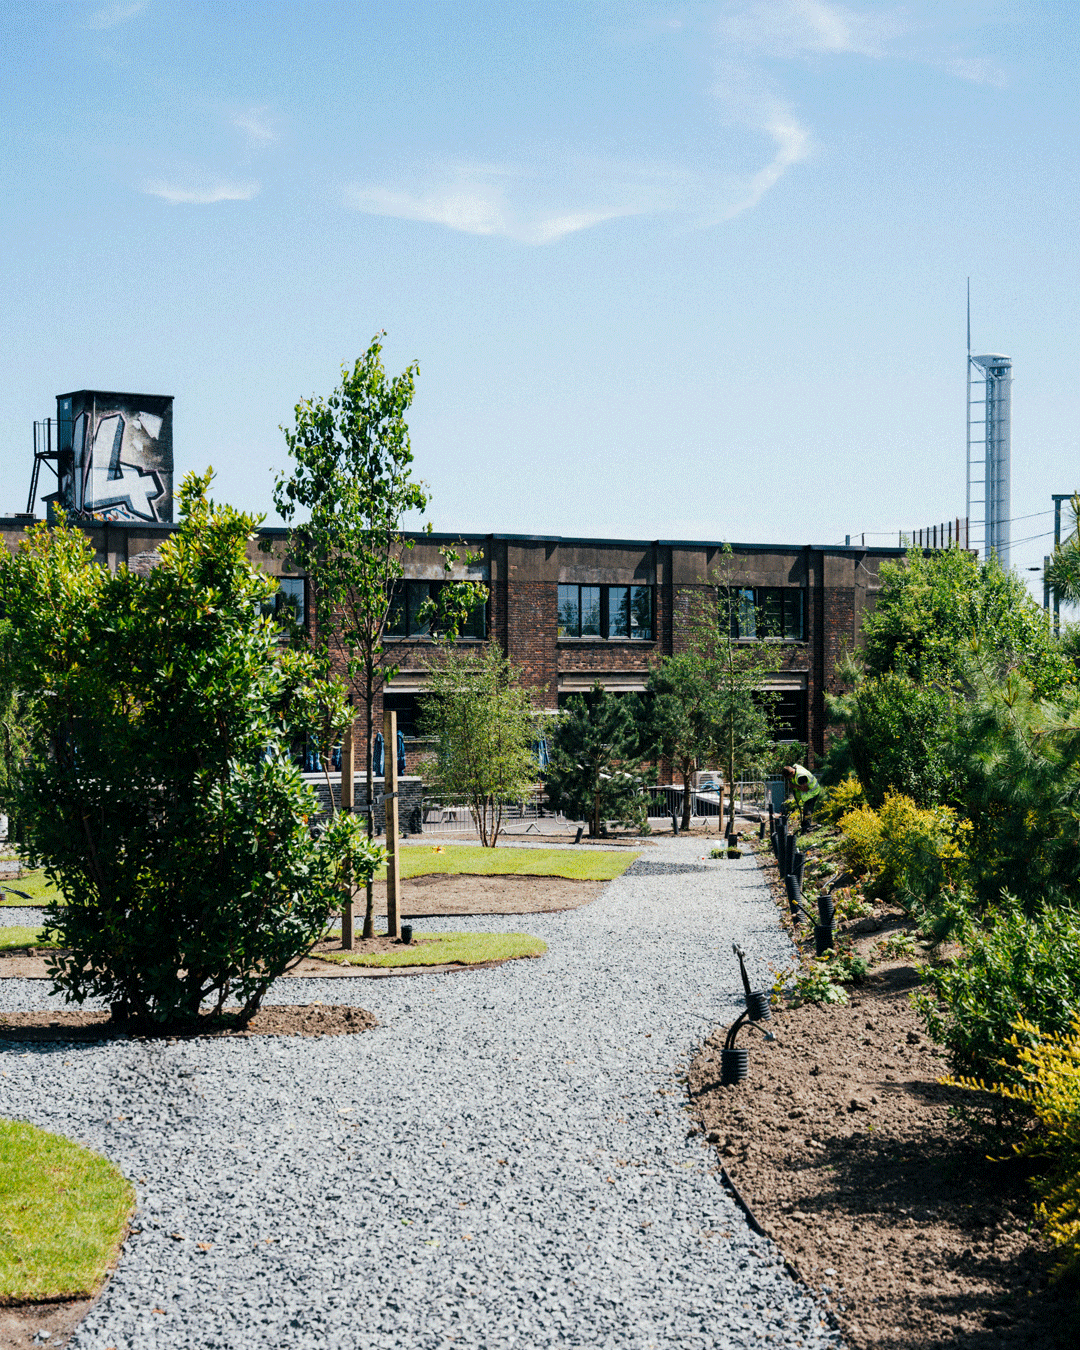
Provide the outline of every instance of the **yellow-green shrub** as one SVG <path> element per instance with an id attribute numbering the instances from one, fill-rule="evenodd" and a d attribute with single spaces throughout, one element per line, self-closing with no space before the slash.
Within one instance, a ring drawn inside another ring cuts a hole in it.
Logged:
<path id="1" fill-rule="evenodd" d="M 919 808 L 910 797 L 890 791 L 878 813 L 866 806 L 850 811 L 840 819 L 842 855 L 849 866 L 867 869 L 886 895 L 922 899 L 937 892 L 963 860 L 962 842 L 969 827 L 951 807 Z"/>
<path id="2" fill-rule="evenodd" d="M 1053 1270 L 1054 1277 L 1080 1278 L 1080 1020 L 1074 1022 L 1069 1034 L 1042 1033 L 1038 1027 L 1021 1019 L 1008 1043 L 1016 1051 L 1022 1081 L 1018 1084 L 986 1084 L 980 1080 L 966 1078 L 943 1080 L 970 1089 L 985 1091 L 1025 1105 L 1036 1116 L 1042 1128 L 1036 1138 L 1014 1147 L 1021 1154 L 1041 1154 L 1049 1148 L 1057 1163 L 1052 1177 L 1039 1183 L 1044 1197 L 1039 1210 L 1048 1237 L 1060 1256 Z"/>
<path id="3" fill-rule="evenodd" d="M 828 790 L 821 805 L 817 807 L 815 814 L 823 823 L 834 824 L 851 811 L 867 806 L 867 801 L 861 784 L 854 772 L 850 774 L 835 787 Z"/>

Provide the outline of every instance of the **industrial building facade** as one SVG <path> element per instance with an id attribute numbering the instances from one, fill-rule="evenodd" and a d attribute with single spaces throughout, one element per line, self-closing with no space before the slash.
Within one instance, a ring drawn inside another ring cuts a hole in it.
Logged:
<path id="1" fill-rule="evenodd" d="M 719 576 L 742 592 L 739 637 L 764 640 L 775 649 L 775 660 L 761 684 L 775 693 L 779 735 L 809 744 L 812 758 L 825 752 L 827 733 L 824 693 L 835 686 L 835 666 L 842 652 L 858 644 L 863 615 L 874 603 L 881 561 L 902 556 L 899 549 L 733 544 L 727 556 L 720 542 L 617 540 L 495 534 L 465 536 L 416 534 L 404 558 L 405 574 L 388 627 L 389 662 L 398 668 L 384 695 L 386 707 L 395 709 L 410 744 L 419 730 L 417 716 L 435 646 L 420 620 L 420 606 L 447 578 L 481 580 L 490 590 L 486 606 L 473 615 L 458 645 L 463 649 L 493 638 L 523 674 L 541 708 L 552 710 L 598 683 L 612 692 L 642 691 L 651 665 L 680 648 L 680 616 L 694 591 L 713 586 Z M 101 563 L 113 570 L 122 563 L 139 572 L 153 566 L 160 543 L 176 526 L 159 522 L 83 522 Z M 281 578 L 283 600 L 298 617 L 311 618 L 305 579 L 290 569 L 285 555 L 286 531 L 269 529 L 262 532 L 275 546 L 268 555 L 251 544 L 252 561 Z M 479 557 L 476 563 L 459 562 L 449 575 L 438 550 L 449 545 Z M 30 516 L 0 521 L 5 543 L 13 549 Z M 409 772 L 421 747 L 410 745 Z"/>

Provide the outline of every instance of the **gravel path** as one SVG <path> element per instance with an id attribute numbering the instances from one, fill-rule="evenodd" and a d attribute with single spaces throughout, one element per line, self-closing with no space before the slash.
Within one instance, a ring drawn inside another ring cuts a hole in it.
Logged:
<path id="1" fill-rule="evenodd" d="M 729 944 L 736 937 L 753 954 L 752 974 L 789 953 L 754 861 L 701 863 L 702 840 L 668 840 L 584 909 L 555 914 L 424 921 L 432 927 L 529 930 L 549 942 L 548 957 L 473 973 L 373 981 L 293 980 L 274 991 L 274 1002 L 353 1001 L 374 1011 L 384 1025 L 359 1037 L 3 1046 L 0 1111 L 79 1138 L 112 1157 L 139 1186 L 139 1212 L 119 1270 L 71 1344 L 78 1350 L 141 1350 L 145 1347 L 521 1347 L 824 1347 L 840 1343 L 806 1293 L 788 1278 L 772 1245 L 751 1235 L 713 1173 L 713 1152 L 688 1135 L 683 1076 L 692 1053 L 710 1029 L 736 1015 L 739 980 Z M 51 1006 L 45 982 L 8 981 L 0 987 L 0 1009 Z"/>

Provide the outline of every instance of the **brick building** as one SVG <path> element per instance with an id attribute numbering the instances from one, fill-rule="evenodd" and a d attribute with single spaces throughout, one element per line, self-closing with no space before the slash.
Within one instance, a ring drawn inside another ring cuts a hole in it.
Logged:
<path id="1" fill-rule="evenodd" d="M 417 616 L 421 605 L 448 576 L 438 548 L 463 543 L 481 562 L 457 565 L 450 578 L 481 580 L 490 588 L 488 602 L 461 637 L 461 648 L 494 638 L 535 689 L 538 704 L 552 710 L 597 682 L 616 693 L 642 690 L 651 664 L 677 649 L 679 629 L 676 616 L 690 592 L 706 587 L 723 565 L 730 581 L 749 596 L 743 636 L 753 637 L 753 615 L 766 624 L 766 640 L 776 648 L 776 661 L 762 683 L 777 693 L 782 734 L 810 745 L 812 757 L 824 753 L 827 730 L 823 694 L 833 685 L 836 662 L 842 650 L 858 643 L 863 613 L 874 603 L 881 560 L 902 557 L 900 550 L 816 546 L 736 544 L 726 564 L 720 542 L 607 540 L 550 536 L 417 534 L 405 560 L 405 576 L 387 639 L 399 669 L 384 695 L 386 706 L 396 709 L 408 742 L 410 773 L 422 748 L 416 742 L 418 700 L 422 697 L 433 647 Z M 84 525 L 101 562 L 114 570 L 122 562 L 136 570 L 152 566 L 159 543 L 176 526 L 153 523 L 104 523 Z M 309 612 L 304 581 L 278 554 L 263 554 L 253 542 L 251 559 L 281 579 L 283 596 L 299 613 Z M 0 533 L 13 549 L 30 516 L 0 518 Z M 286 532 L 270 528 L 263 533 L 283 545 Z"/>

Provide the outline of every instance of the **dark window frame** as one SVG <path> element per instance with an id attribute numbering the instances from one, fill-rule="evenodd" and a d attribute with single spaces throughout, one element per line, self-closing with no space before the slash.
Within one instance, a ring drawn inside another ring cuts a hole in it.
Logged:
<path id="1" fill-rule="evenodd" d="M 598 585 L 590 583 L 557 583 L 557 640 L 575 642 L 655 642 L 656 623 L 655 616 L 655 587 L 649 584 L 633 583 L 609 585 Z M 582 615 L 585 611 L 585 592 L 598 591 L 596 632 L 583 633 Z M 635 632 L 635 593 L 648 597 L 649 624 L 646 632 L 641 632 L 640 610 L 637 611 L 637 627 L 639 631 Z M 612 632 L 613 615 L 611 602 L 613 593 L 624 592 L 618 607 L 623 609 L 625 621 L 622 632 Z M 565 623 L 572 615 L 577 615 L 571 623 Z M 571 592 L 577 592 L 575 602 Z"/>
<path id="2" fill-rule="evenodd" d="M 756 640 L 779 644 L 805 643 L 807 639 L 807 609 L 808 587 L 746 587 L 738 590 L 731 614 L 731 633 L 733 638 L 747 641 Z"/>
<path id="3" fill-rule="evenodd" d="M 396 582 L 384 630 L 384 638 L 394 641 L 414 641 L 432 638 L 430 626 L 414 626 L 414 617 L 426 599 L 434 598 L 444 586 L 456 584 L 450 581 L 427 581 L 405 578 Z M 457 637 L 457 641 L 486 641 L 488 634 L 488 603 L 484 601 L 473 609 Z"/>

